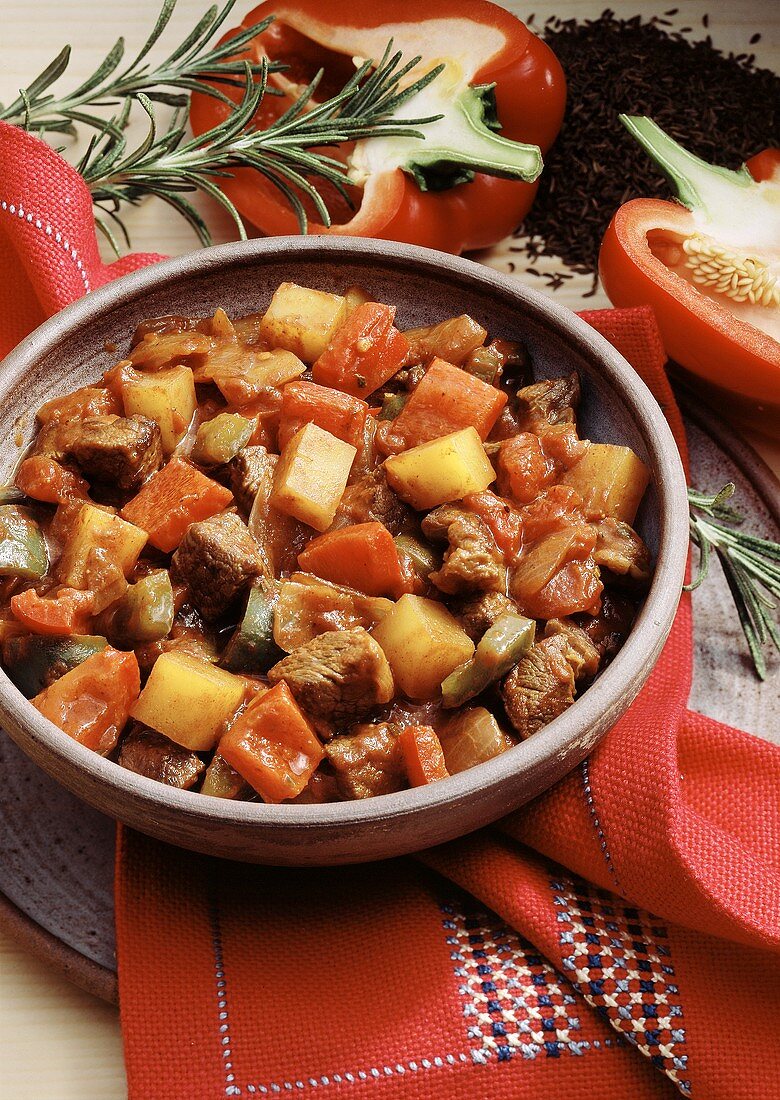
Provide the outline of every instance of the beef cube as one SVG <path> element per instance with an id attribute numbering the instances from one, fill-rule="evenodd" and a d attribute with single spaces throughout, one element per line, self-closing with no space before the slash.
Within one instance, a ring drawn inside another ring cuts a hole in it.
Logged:
<path id="1" fill-rule="evenodd" d="M 644 586 L 651 576 L 651 563 L 650 552 L 637 532 L 628 524 L 611 517 L 605 517 L 596 524 L 597 540 L 593 553 L 593 557 L 597 565 L 605 568 L 614 574 Z"/>
<path id="2" fill-rule="evenodd" d="M 550 619 L 545 625 L 544 637 L 562 636 L 566 639 L 567 647 L 566 657 L 571 666 L 576 683 L 590 679 L 596 675 L 600 664 L 600 657 L 598 649 L 586 632 L 571 619 L 565 618 Z"/>
<path id="3" fill-rule="evenodd" d="M 192 788 L 206 768 L 204 762 L 193 752 L 186 749 L 153 730 L 137 725 L 131 729 L 122 743 L 118 760 L 120 765 L 138 774 L 170 786 L 185 789 Z"/>
<path id="4" fill-rule="evenodd" d="M 568 646 L 566 638 L 559 634 L 536 643 L 503 681 L 501 692 L 508 718 L 519 735 L 525 739 L 564 712 L 574 702 L 574 676 L 572 668 L 567 658 Z"/>
<path id="5" fill-rule="evenodd" d="M 589 637 L 598 651 L 602 664 L 606 664 L 617 652 L 624 642 L 631 628 L 636 612 L 634 604 L 626 598 L 613 592 L 608 587 L 602 595 L 601 608 L 597 615 L 579 614 L 573 619 Z"/>
<path id="6" fill-rule="evenodd" d="M 575 413 L 580 397 L 580 384 L 578 374 L 574 372 L 562 378 L 544 380 L 530 385 L 519 390 L 516 397 L 517 417 L 521 431 L 532 431 L 545 425 L 575 422 Z"/>
<path id="7" fill-rule="evenodd" d="M 190 525 L 173 559 L 176 569 L 189 588 L 191 601 L 206 620 L 212 621 L 220 617 L 262 571 L 263 565 L 258 546 L 244 523 L 235 513 L 226 512 Z"/>
<path id="8" fill-rule="evenodd" d="M 488 629 L 494 625 L 502 615 L 509 613 L 519 614 L 517 605 L 500 591 L 487 592 L 453 603 L 451 609 L 461 623 L 466 633 L 475 643 L 479 641 Z"/>
<path id="9" fill-rule="evenodd" d="M 376 469 L 353 483 L 347 485 L 334 518 L 333 528 L 373 521 L 382 522 L 393 535 L 399 534 L 410 511 L 399 499 L 387 483 L 383 470 Z"/>
<path id="10" fill-rule="evenodd" d="M 502 555 L 488 527 L 479 516 L 455 505 L 445 504 L 436 509 L 423 519 L 421 526 L 424 534 L 431 539 L 447 539 L 449 547 L 444 556 L 444 562 L 441 569 L 429 575 L 429 580 L 443 592 L 453 595 L 465 595 L 481 591 L 503 591 L 506 586 L 506 569 Z"/>
<path id="11" fill-rule="evenodd" d="M 367 714 L 374 706 L 390 702 L 394 693 L 394 683 L 389 664 L 380 646 L 363 627 L 348 630 L 327 632 L 302 645 L 271 668 L 267 676 L 271 683 L 285 681 L 302 709 L 306 712 L 320 733 L 327 737 L 333 734 L 333 724 L 347 723 Z"/>
<path id="12" fill-rule="evenodd" d="M 89 481 L 116 488 L 123 492 L 134 492 L 162 465 L 163 459 L 160 429 L 154 421 L 138 414 L 127 418 L 114 415 L 97 415 L 81 419 L 53 422 L 43 427 L 36 442 L 35 453 L 48 455 L 63 463 L 76 465 Z"/>
<path id="13" fill-rule="evenodd" d="M 403 756 L 399 739 L 400 727 L 395 723 L 364 724 L 355 727 L 349 734 L 333 738 L 324 749 L 336 775 L 339 792 L 343 798 L 358 799 L 396 792 L 406 786 L 406 777 Z"/>
<path id="14" fill-rule="evenodd" d="M 228 464 L 229 476 L 229 486 L 240 510 L 248 517 L 251 512 L 257 493 L 267 476 L 272 479 L 276 456 L 270 455 L 264 446 L 249 446 L 240 451 Z"/>

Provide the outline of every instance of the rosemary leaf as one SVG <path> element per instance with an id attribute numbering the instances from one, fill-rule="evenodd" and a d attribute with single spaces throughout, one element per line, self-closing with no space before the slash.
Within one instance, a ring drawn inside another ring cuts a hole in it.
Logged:
<path id="1" fill-rule="evenodd" d="M 699 548 L 699 568 L 695 578 L 685 589 L 694 591 L 706 578 L 713 553 L 717 556 L 732 596 L 740 623 L 757 676 L 763 680 L 768 675 L 764 647 L 770 644 L 780 653 L 780 631 L 775 620 L 780 592 L 780 544 L 738 529 L 743 517 L 726 503 L 734 494 L 735 486 L 731 482 L 713 496 L 692 488 L 688 490 L 691 540 Z"/>
<path id="2" fill-rule="evenodd" d="M 282 195 L 294 213 L 302 233 L 308 230 L 307 200 L 323 225 L 330 225 L 330 213 L 317 185 L 328 182 L 350 206 L 348 165 L 322 149 L 370 137 L 402 134 L 422 141 L 423 135 L 418 128 L 426 119 L 397 119 L 386 114 L 386 104 L 398 102 L 398 81 L 409 72 L 409 65 L 400 65 L 401 55 L 388 46 L 378 67 L 366 60 L 335 96 L 318 103 L 314 98 L 323 74 L 319 72 L 290 107 L 266 129 L 256 129 L 251 125 L 266 92 L 270 66 L 265 58 L 254 69 L 246 60 L 240 63 L 244 93 L 238 103 L 231 102 L 231 112 L 198 138 L 185 137 L 186 111 L 180 111 L 162 132 L 156 128 L 153 102 L 141 91 L 135 98 L 149 117 L 148 133 L 135 150 L 128 151 L 117 119 L 103 134 L 79 167 L 99 206 L 106 199 L 115 203 L 136 202 L 142 194 L 164 197 L 193 224 L 191 215 L 171 197 L 197 189 L 215 199 L 230 214 L 243 238 L 246 233 L 238 211 L 217 186 L 215 180 L 231 176 L 237 168 L 250 168 L 264 176 Z M 413 83 L 415 91 L 425 86 L 439 74 L 436 67 Z M 201 227 L 193 225 L 201 241 L 205 240 Z M 179 86 L 185 87 L 189 78 L 180 78 Z"/>
<path id="3" fill-rule="evenodd" d="M 234 53 L 271 23 L 271 16 L 243 30 L 229 42 L 209 47 L 209 40 L 222 25 L 235 4 L 235 0 L 228 0 L 220 10 L 215 4 L 201 18 L 178 46 L 160 64 L 149 64 L 147 58 L 167 27 L 176 5 L 176 0 L 163 0 L 161 10 L 154 27 L 133 61 L 122 72 L 118 71 L 125 54 L 125 41 L 120 38 L 92 74 L 72 91 L 58 97 L 49 93 L 49 89 L 67 69 L 71 53 L 69 45 L 6 107 L 0 107 L 0 119 L 35 132 L 72 132 L 69 121 L 76 120 L 99 131 L 105 126 L 105 118 L 93 110 L 108 105 L 116 107 L 128 99 L 138 101 L 141 94 L 169 104 L 177 88 L 183 92 L 197 90 L 232 104 L 222 92 L 211 86 L 210 81 L 241 88 L 246 63 L 235 61 Z M 250 64 L 250 71 L 256 76 L 261 70 L 261 64 Z M 278 72 L 286 66 L 274 62 L 269 68 Z M 185 101 L 178 96 L 174 105 L 180 107 Z"/>

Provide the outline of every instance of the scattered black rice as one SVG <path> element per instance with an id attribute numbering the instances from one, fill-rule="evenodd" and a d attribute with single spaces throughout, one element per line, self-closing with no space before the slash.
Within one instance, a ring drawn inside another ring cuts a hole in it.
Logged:
<path id="1" fill-rule="evenodd" d="M 769 145 L 780 145 L 780 75 L 755 67 L 753 53 L 725 54 L 714 47 L 709 33 L 700 41 L 685 37 L 692 29 L 673 31 L 672 19 L 678 8 L 646 20 L 638 16 L 624 20 L 608 9 L 597 19 L 579 22 L 551 17 L 538 29 L 533 15 L 527 21 L 549 44 L 563 65 L 568 81 L 568 107 L 560 137 L 548 156 L 534 208 L 516 235 L 520 239 L 512 252 L 524 252 L 531 263 L 541 256 L 560 257 L 574 272 L 595 273 L 601 239 L 615 209 L 631 197 L 670 195 L 666 182 L 618 120 L 618 113 L 647 114 L 690 150 L 711 162 L 734 167 Z M 546 275 L 551 290 L 563 284 L 559 278 Z M 711 22 L 706 14 L 701 21 L 706 31 Z M 753 34 L 751 45 L 761 37 Z"/>

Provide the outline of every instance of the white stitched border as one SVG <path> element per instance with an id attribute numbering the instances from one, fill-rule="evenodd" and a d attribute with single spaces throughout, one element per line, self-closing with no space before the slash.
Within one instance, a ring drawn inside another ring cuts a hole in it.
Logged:
<path id="1" fill-rule="evenodd" d="M 6 200 L 0 200 L 0 210 L 29 223 L 49 237 L 53 237 L 54 240 L 74 262 L 84 285 L 85 293 L 90 293 L 91 289 L 90 282 L 81 259 L 76 248 L 72 246 L 70 241 L 60 232 L 54 229 L 52 225 L 31 213 L 25 210 L 22 203 L 10 203 Z"/>
<path id="2" fill-rule="evenodd" d="M 350 1083 L 360 1083 L 385 1077 L 402 1076 L 409 1070 L 413 1072 L 455 1065 L 459 1063 L 471 1063 L 472 1059 L 465 1052 L 457 1055 L 449 1054 L 442 1056 L 437 1056 L 432 1059 L 422 1058 L 418 1061 L 414 1060 L 404 1063 L 399 1063 L 350 1072 L 337 1073 L 316 1077 L 300 1078 L 293 1081 L 273 1082 L 266 1084 L 249 1084 L 245 1086 L 248 1093 L 261 1096 L 278 1095 L 286 1092 L 301 1091 L 335 1084 Z"/>

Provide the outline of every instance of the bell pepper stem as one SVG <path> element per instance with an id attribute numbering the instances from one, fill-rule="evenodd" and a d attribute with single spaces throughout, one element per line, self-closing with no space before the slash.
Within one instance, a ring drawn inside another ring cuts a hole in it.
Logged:
<path id="1" fill-rule="evenodd" d="M 628 131 L 649 155 L 654 162 L 669 180 L 679 201 L 691 210 L 706 209 L 715 204 L 720 205 L 724 197 L 723 188 L 755 189 L 755 182 L 744 165 L 736 171 L 710 164 L 688 151 L 669 136 L 650 117 L 621 114 L 619 118 Z"/>
<path id="2" fill-rule="evenodd" d="M 415 179 L 422 190 L 443 190 L 461 182 L 470 181 L 476 172 L 533 183 L 542 171 L 543 163 L 540 149 L 536 146 L 509 140 L 496 132 L 497 125 L 492 100 L 492 85 L 466 87 L 452 103 L 440 126 L 433 126 L 423 142 L 415 145 L 413 151 L 402 168 Z M 445 140 L 437 143 L 439 133 Z"/>

